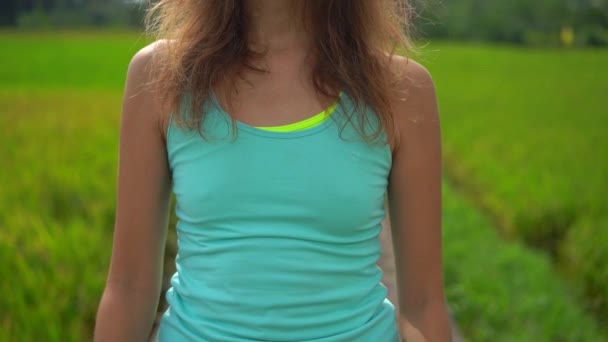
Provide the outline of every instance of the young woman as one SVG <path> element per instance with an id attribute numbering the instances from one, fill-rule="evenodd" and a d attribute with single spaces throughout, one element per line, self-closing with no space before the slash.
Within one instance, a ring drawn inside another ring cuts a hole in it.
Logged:
<path id="1" fill-rule="evenodd" d="M 109 274 L 97 317 L 95 341 L 145 341 L 149 336 L 157 308 L 171 192 L 176 193 L 178 243 L 177 269 L 166 297 L 170 307 L 163 315 L 158 332 L 158 341 L 345 341 L 449 341 L 450 333 L 443 286 L 441 246 L 441 151 L 439 115 L 431 75 L 413 60 L 395 55 L 395 48 L 411 51 L 406 33 L 408 8 L 403 0 L 158 0 L 147 20 L 160 39 L 135 54 L 129 67 L 121 126 L 117 209 L 113 252 Z M 376 265 L 381 251 L 379 237 L 387 199 L 396 254 L 399 304 L 386 300 L 386 288 L 381 284 L 382 272 Z"/>

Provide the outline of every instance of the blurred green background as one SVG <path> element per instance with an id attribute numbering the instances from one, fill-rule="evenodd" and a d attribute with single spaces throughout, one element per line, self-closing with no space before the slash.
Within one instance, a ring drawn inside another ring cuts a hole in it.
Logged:
<path id="1" fill-rule="evenodd" d="M 464 338 L 473 341 L 608 341 L 608 130 L 608 0 L 452 0 L 448 2 L 416 0 L 414 21 L 422 52 L 415 57 L 434 74 L 441 108 L 444 145 L 444 259 L 448 299 Z M 0 167 L 0 277 L 0 341 L 91 341 L 96 309 L 104 284 L 110 256 L 115 205 L 119 123 L 124 80 L 130 56 L 151 40 L 141 33 L 142 3 L 105 0 L 4 0 L 0 4 Z M 175 241 L 171 234 L 167 246 L 166 276 L 171 275 Z"/>

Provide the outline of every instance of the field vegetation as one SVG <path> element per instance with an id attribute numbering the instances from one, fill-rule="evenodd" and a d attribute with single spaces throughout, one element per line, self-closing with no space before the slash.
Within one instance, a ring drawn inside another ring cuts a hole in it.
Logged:
<path id="1" fill-rule="evenodd" d="M 605 105 L 605 97 L 608 87 L 604 64 L 608 57 L 608 50 L 565 50 L 515 49 L 504 47 L 487 48 L 483 46 L 443 44 L 434 53 L 432 44 L 428 49 L 429 67 L 433 70 L 441 97 L 445 135 L 446 171 L 451 180 L 491 217 L 504 236 L 519 239 L 549 255 L 555 263 L 556 270 L 570 279 L 584 295 L 588 308 L 597 313 L 603 324 L 608 324 L 608 249 L 608 204 L 605 193 L 608 188 L 608 154 L 603 152 L 608 148 L 608 112 Z"/>
<path id="2" fill-rule="evenodd" d="M 445 268 L 448 299 L 465 337 L 472 341 L 599 341 L 607 338 L 590 312 L 599 312 L 606 301 L 606 245 L 606 208 L 601 196 L 605 192 L 608 163 L 601 151 L 606 148 L 606 112 L 601 101 L 607 78 L 600 62 L 608 57 L 605 51 L 522 50 L 498 46 L 431 44 L 421 58 L 435 75 L 442 111 L 447 178 L 444 202 Z M 136 34 L 120 32 L 100 33 L 24 33 L 0 31 L 2 62 L 0 69 L 0 143 L 3 158 L 0 173 L 0 255 L 2 283 L 0 287 L 0 341 L 90 341 L 96 310 L 108 269 L 114 220 L 119 122 L 124 79 L 129 59 L 148 40 Z M 172 234 L 167 245 L 166 278 L 173 272 L 171 264 L 176 245 Z M 586 298 L 586 305 L 580 305 L 579 298 Z"/>

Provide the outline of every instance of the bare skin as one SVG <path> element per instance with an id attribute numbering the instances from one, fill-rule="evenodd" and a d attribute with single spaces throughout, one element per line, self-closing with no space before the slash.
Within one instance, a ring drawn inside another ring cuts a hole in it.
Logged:
<path id="1" fill-rule="evenodd" d="M 251 44 L 255 50 L 266 51 L 265 59 L 255 63 L 267 72 L 246 71 L 243 75 L 246 80 L 237 80 L 236 93 L 231 96 L 231 116 L 238 120 L 253 126 L 275 126 L 298 122 L 322 111 L 336 100 L 316 93 L 310 77 L 311 66 L 307 57 L 312 45 L 310 38 L 305 33 L 290 1 L 256 0 L 248 3 L 253 19 L 250 35 Z M 225 94 L 220 91 L 220 97 Z"/>
<path id="2" fill-rule="evenodd" d="M 413 61 L 406 62 L 403 58 L 396 58 L 395 65 L 407 75 L 399 87 L 407 96 L 403 101 L 398 94 L 394 97 L 395 119 L 400 143 L 394 147 L 392 171 L 389 178 L 388 195 L 388 203 L 396 264 L 399 305 L 398 320 L 401 333 L 407 341 L 450 341 L 451 333 L 447 307 L 445 299 L 442 260 L 441 219 L 441 187 L 442 183 L 441 140 L 440 120 L 434 84 L 428 71 Z"/>
<path id="3" fill-rule="evenodd" d="M 112 258 L 106 286 L 98 311 L 94 341 L 147 341 L 153 325 L 161 286 L 163 256 L 168 224 L 171 178 L 165 147 L 166 120 L 161 120 L 163 109 L 157 101 L 157 97 L 142 86 L 148 82 L 148 67 L 156 45 L 151 44 L 137 53 L 130 62 L 125 91 L 121 125 L 118 180 L 118 197 Z M 408 341 L 450 341 L 450 328 L 444 294 L 441 255 L 441 157 L 440 124 L 434 85 L 428 71 L 418 64 L 403 58 L 395 58 L 394 66 L 407 75 L 392 95 L 399 144 L 392 147 L 394 156 L 388 190 L 388 200 L 397 264 L 399 308 L 398 321 L 402 336 Z M 309 67 L 306 62 L 307 36 L 297 22 L 288 1 L 252 0 L 248 3 L 254 14 L 251 31 L 252 44 L 267 47 L 267 55 L 261 63 L 270 73 L 247 73 L 248 83 L 237 84 L 238 92 L 231 104 L 231 113 L 236 119 L 255 126 L 277 126 L 301 120 L 322 111 L 334 100 L 316 94 L 307 74 Z"/>
<path id="4" fill-rule="evenodd" d="M 108 278 L 98 311 L 95 332 L 95 341 L 145 341 L 150 333 L 155 316 L 161 285 L 163 255 L 166 240 L 171 189 L 171 179 L 162 132 L 159 128 L 160 107 L 152 94 L 142 90 L 142 85 L 148 81 L 146 68 L 153 52 L 153 45 L 143 49 L 134 56 L 129 66 L 121 122 L 117 203 L 113 250 Z"/>

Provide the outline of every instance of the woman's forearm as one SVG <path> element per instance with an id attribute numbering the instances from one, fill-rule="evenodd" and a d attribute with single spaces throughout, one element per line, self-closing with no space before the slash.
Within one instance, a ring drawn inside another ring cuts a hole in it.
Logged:
<path id="1" fill-rule="evenodd" d="M 94 342 L 100 342 L 113 341 L 111 342 L 132 341 L 140 342 L 148 341 L 155 318 L 158 301 L 158 295 L 153 293 L 145 293 L 120 289 L 106 288 L 100 303 L 96 323 L 94 337 Z"/>
<path id="2" fill-rule="evenodd" d="M 408 305 L 400 310 L 399 321 L 399 326 L 403 341 L 412 342 L 447 342 L 451 341 L 452 334 L 447 305 L 444 300 L 432 300 L 413 305 Z"/>

